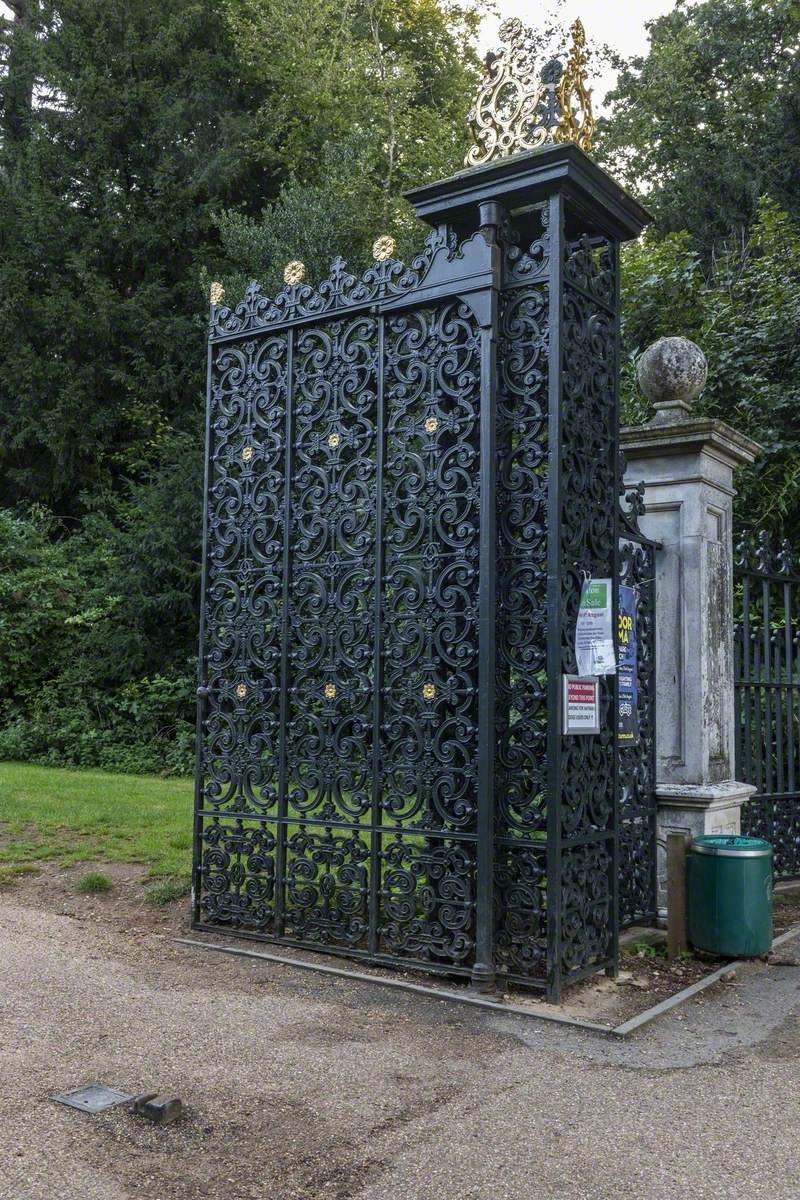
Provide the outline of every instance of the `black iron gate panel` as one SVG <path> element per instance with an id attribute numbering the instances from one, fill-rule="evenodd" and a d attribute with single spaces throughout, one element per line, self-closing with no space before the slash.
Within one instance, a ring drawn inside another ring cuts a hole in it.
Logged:
<path id="1" fill-rule="evenodd" d="M 644 514 L 643 488 L 627 491 L 621 526 L 620 584 L 632 587 L 635 594 L 638 708 L 638 735 L 632 745 L 622 745 L 619 750 L 620 808 L 619 838 L 620 842 L 619 898 L 620 928 L 652 924 L 657 916 L 657 812 L 656 789 L 656 607 L 655 584 L 657 543 L 643 535 L 638 526 L 638 518 Z"/>
<path id="2" fill-rule="evenodd" d="M 765 531 L 756 538 L 745 535 L 738 546 L 734 578 L 735 626 L 734 630 L 737 778 L 754 786 L 757 792 L 742 808 L 742 831 L 768 840 L 774 845 L 774 871 L 776 878 L 800 878 L 800 631 L 800 581 L 791 547 L 786 543 L 775 553 Z"/>
<path id="3" fill-rule="evenodd" d="M 490 247 L 481 236 L 460 250 L 433 234 L 427 252 L 409 271 L 396 262 L 377 264 L 368 279 L 356 280 L 335 263 L 328 294 L 298 285 L 285 294 L 286 311 L 267 307 L 255 288 L 235 314 L 223 309 L 212 333 L 200 785 L 198 790 L 196 920 L 303 945 L 339 947 L 354 955 L 423 962 L 429 968 L 470 971 L 475 961 L 479 716 L 481 480 L 480 423 L 485 337 L 472 309 L 454 290 L 446 266 L 454 262 L 462 289 L 490 284 Z M 429 283 L 431 302 L 410 307 L 402 297 L 423 275 Z"/>
<path id="4" fill-rule="evenodd" d="M 617 686 L 613 676 L 601 681 L 601 733 L 566 737 L 562 731 L 562 674 L 575 672 L 574 630 L 582 579 L 611 579 L 615 622 L 620 563 L 636 582 L 646 549 L 631 557 L 621 524 L 618 413 L 618 245 L 545 175 L 550 194 L 511 213 L 497 201 L 476 202 L 453 225 L 436 218 L 424 252 L 408 266 L 388 258 L 355 279 L 339 259 L 320 288 L 293 282 L 272 302 L 253 285 L 236 309 L 214 305 L 209 346 L 207 465 L 195 835 L 194 924 L 471 978 L 489 987 L 497 974 L 559 994 L 561 984 L 616 963 L 619 916 L 645 913 L 645 798 L 650 760 L 643 751 L 625 774 L 617 746 Z M 472 188 L 474 179 L 504 189 L 505 163 L 419 191 L 413 203 L 450 212 L 451 200 L 431 196 L 439 187 Z M 575 147 L 550 147 L 527 169 L 530 177 L 558 162 L 575 166 Z M 637 214 L 622 219 L 618 188 L 609 201 L 619 228 L 641 228 Z"/>

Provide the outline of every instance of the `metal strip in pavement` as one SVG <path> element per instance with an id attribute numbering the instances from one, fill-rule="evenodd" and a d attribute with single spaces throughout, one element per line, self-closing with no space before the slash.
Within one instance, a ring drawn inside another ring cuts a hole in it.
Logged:
<path id="1" fill-rule="evenodd" d="M 472 994 L 454 992 L 386 977 L 377 976 L 300 959 L 186 938 L 174 938 L 175 943 L 192 947 L 299 968 L 350 980 L 404 991 L 436 999 L 451 1001 L 508 1015 L 522 1016 L 590 1031 L 608 1036 L 626 1038 L 633 1032 L 723 979 L 751 960 L 738 960 L 726 963 L 698 981 L 619 1025 L 612 1027 L 571 1017 L 492 1000 Z M 800 925 L 783 933 L 773 940 L 772 949 L 800 935 Z"/>

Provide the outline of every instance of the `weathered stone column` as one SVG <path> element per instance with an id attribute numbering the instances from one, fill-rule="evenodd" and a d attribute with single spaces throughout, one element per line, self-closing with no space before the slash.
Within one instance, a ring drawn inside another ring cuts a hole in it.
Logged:
<path id="1" fill-rule="evenodd" d="M 657 796 L 659 805 L 659 909 L 665 910 L 665 845 L 668 832 L 737 834 L 740 830 L 740 809 L 755 789 L 735 779 L 734 734 L 732 501 L 734 470 L 755 460 L 761 447 L 720 420 L 692 416 L 691 405 L 706 382 L 706 361 L 698 347 L 684 338 L 664 338 L 653 344 L 640 359 L 639 386 L 656 411 L 648 425 L 622 430 L 621 443 L 627 459 L 626 485 L 633 486 L 644 479 L 646 514 L 639 519 L 642 530 L 662 545 L 656 557 Z"/>

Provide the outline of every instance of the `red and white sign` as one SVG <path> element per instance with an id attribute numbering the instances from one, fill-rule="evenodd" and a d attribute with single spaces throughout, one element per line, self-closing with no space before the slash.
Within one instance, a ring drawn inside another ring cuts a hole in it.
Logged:
<path id="1" fill-rule="evenodd" d="M 584 677 L 564 675 L 564 700 L 563 733 L 567 735 L 600 733 L 599 713 L 599 682 L 597 677 Z"/>

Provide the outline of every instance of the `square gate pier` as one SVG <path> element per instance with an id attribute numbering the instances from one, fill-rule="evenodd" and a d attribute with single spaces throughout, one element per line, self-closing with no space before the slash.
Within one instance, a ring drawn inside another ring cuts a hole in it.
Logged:
<path id="1" fill-rule="evenodd" d="M 618 401 L 618 246 L 641 231 L 648 215 L 575 145 L 565 143 L 506 158 L 415 190 L 408 199 L 434 231 L 410 265 L 386 257 L 355 278 L 339 258 L 320 286 L 294 281 L 272 301 L 253 284 L 236 308 L 212 305 L 209 349 L 207 457 L 194 875 L 194 926 L 470 978 L 485 989 L 501 978 L 543 988 L 556 1000 L 563 984 L 616 964 L 618 928 L 655 913 L 651 554 L 632 517 L 621 512 Z M 615 678 L 601 679 L 601 730 L 596 736 L 562 736 L 561 675 L 574 672 L 574 630 L 582 581 L 587 576 L 640 583 L 640 744 L 617 751 Z"/>

